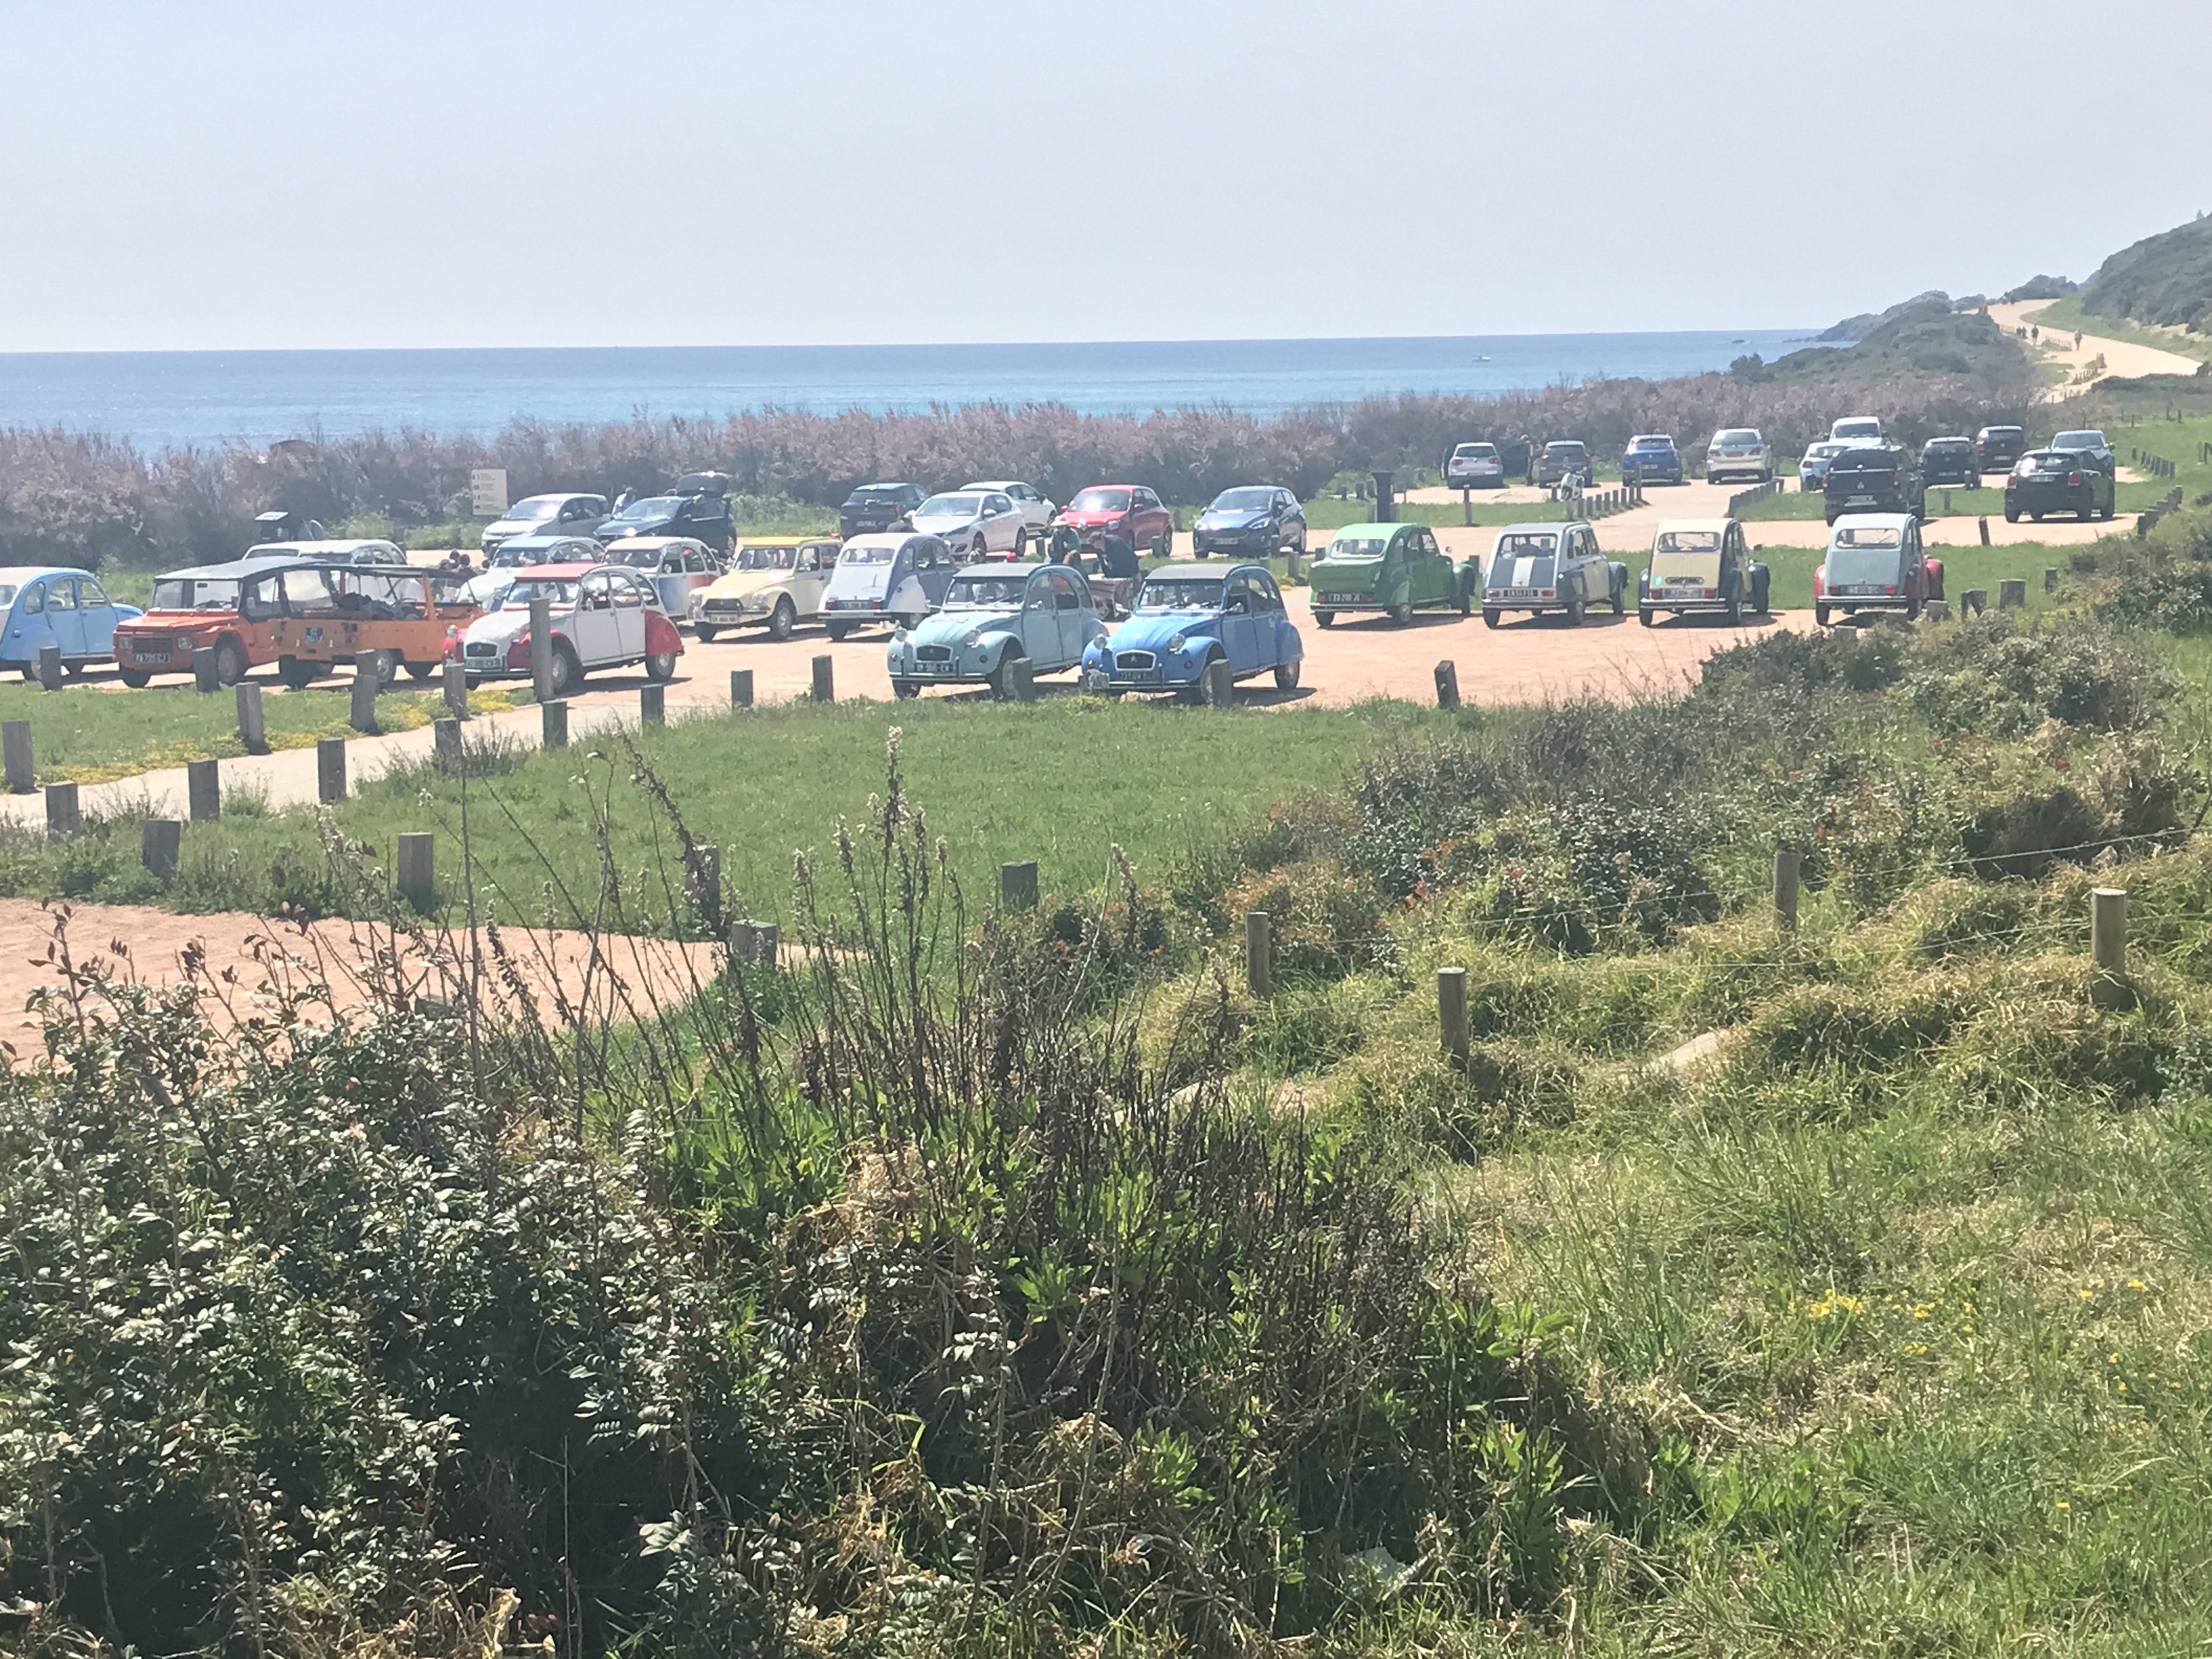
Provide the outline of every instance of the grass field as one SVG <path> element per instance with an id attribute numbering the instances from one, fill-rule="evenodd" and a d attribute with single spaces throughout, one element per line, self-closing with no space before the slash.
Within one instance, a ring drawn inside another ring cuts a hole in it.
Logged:
<path id="1" fill-rule="evenodd" d="M 1955 606 L 1960 593 L 1973 587 L 1988 590 L 1993 605 L 2002 580 L 2016 578 L 2027 581 L 2029 609 L 2039 611 L 2066 600 L 2069 549 L 2027 544 L 1989 547 L 1947 547 L 1936 550 L 1944 567 L 1946 595 Z M 1759 550 L 1755 556 L 1770 568 L 1771 603 L 1783 609 L 1803 609 L 1813 605 L 1812 574 L 1825 555 L 1820 548 L 1767 547 Z M 2043 573 L 2051 567 L 2061 570 L 2060 590 L 2055 594 L 2045 594 Z"/>

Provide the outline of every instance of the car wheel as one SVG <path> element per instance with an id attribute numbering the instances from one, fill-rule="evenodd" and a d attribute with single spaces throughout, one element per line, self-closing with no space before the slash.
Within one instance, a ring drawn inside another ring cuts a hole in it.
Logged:
<path id="1" fill-rule="evenodd" d="M 1295 690 L 1300 683 L 1302 664 L 1297 661 L 1278 665 L 1274 670 L 1274 682 L 1279 690 Z"/>
<path id="2" fill-rule="evenodd" d="M 555 700 L 563 700 L 571 696 L 581 686 L 586 677 L 584 669 L 573 647 L 568 641 L 556 638 L 554 643 L 550 686 Z"/>
<path id="3" fill-rule="evenodd" d="M 1307 555 L 1308 538 L 1306 528 L 1302 525 L 1293 540 L 1291 550 L 1302 558 Z"/>
<path id="4" fill-rule="evenodd" d="M 1030 538 L 1028 528 L 1024 526 L 1018 529 L 1017 536 L 1009 556 L 1012 562 L 1020 562 L 1025 558 Z"/>
<path id="5" fill-rule="evenodd" d="M 649 679 L 655 682 L 666 682 L 672 679 L 676 672 L 677 654 L 673 653 L 649 653 L 644 659 L 644 665 Z"/>
<path id="6" fill-rule="evenodd" d="M 1639 606 L 1638 614 L 1640 623 L 1647 629 L 1655 625 L 1655 613 L 1650 609 Z"/>
<path id="7" fill-rule="evenodd" d="M 404 665 L 406 672 L 411 679 L 419 683 L 429 680 L 438 670 L 439 664 L 428 661 L 407 661 Z"/>
<path id="8" fill-rule="evenodd" d="M 1413 606 L 1409 604 L 1401 604 L 1389 608 L 1389 614 L 1394 625 L 1401 627 L 1409 625 L 1413 618 Z"/>
<path id="9" fill-rule="evenodd" d="M 2108 501 L 2103 508 L 2100 515 L 2103 520 L 2109 521 L 2114 517 L 2116 510 L 2116 501 Z"/>
<path id="10" fill-rule="evenodd" d="M 219 684 L 227 687 L 234 686 L 246 678 L 248 667 L 244 652 L 235 641 L 224 640 L 216 647 L 215 669 Z"/>
<path id="11" fill-rule="evenodd" d="M 716 639 L 719 630 L 714 627 L 702 624 L 694 624 L 695 636 L 702 643 L 711 643 Z"/>
<path id="12" fill-rule="evenodd" d="M 781 642 L 792 637 L 796 623 L 795 607 L 788 597 L 779 597 L 767 625 L 770 639 Z"/>
<path id="13" fill-rule="evenodd" d="M 825 630 L 830 640 L 833 641 L 842 641 L 850 631 L 850 624 L 840 623 L 831 623 L 825 625 Z"/>
<path id="14" fill-rule="evenodd" d="M 1825 605 L 1816 604 L 1814 608 L 1816 624 L 1824 627 L 1829 624 L 1831 615 L 1831 608 Z"/>
<path id="15" fill-rule="evenodd" d="M 295 690 L 305 690 L 318 677 L 318 665 L 312 662 L 303 662 L 294 657 L 280 658 L 278 665 L 279 678 L 287 688 Z"/>
<path id="16" fill-rule="evenodd" d="M 918 697 L 920 689 L 917 683 L 905 679 L 892 679 L 891 685 L 896 697 L 902 701 Z"/>
<path id="17" fill-rule="evenodd" d="M 125 685 L 131 689 L 143 689 L 150 683 L 151 672 L 130 669 L 120 669 L 119 677 Z"/>
<path id="18" fill-rule="evenodd" d="M 1585 607 L 1581 599 L 1574 598 L 1567 602 L 1565 616 L 1568 626 L 1579 628 L 1584 621 Z"/>
<path id="19" fill-rule="evenodd" d="M 2042 511 L 2033 511 L 2031 515 L 2033 521 L 2037 523 L 2043 523 L 2046 514 Z"/>
<path id="20" fill-rule="evenodd" d="M 1316 621 L 1319 626 L 1325 629 L 1334 628 L 1336 619 L 1335 614 L 1332 611 L 1316 610 L 1313 614 Z"/>
<path id="21" fill-rule="evenodd" d="M 986 539 L 979 534 L 972 543 L 969 550 L 969 556 L 971 562 L 983 560 L 988 555 L 988 550 Z"/>
<path id="22" fill-rule="evenodd" d="M 1615 590 L 1613 594 L 1611 601 L 1613 614 L 1616 617 L 1625 617 L 1626 610 L 1625 586 Z"/>
<path id="23" fill-rule="evenodd" d="M 2003 515 L 2006 522 L 2009 524 L 2016 524 L 2019 520 L 2021 515 L 2017 509 L 2008 506 L 2004 510 Z"/>
<path id="24" fill-rule="evenodd" d="M 1501 625 L 1502 613 L 1498 609 L 1485 607 L 1482 613 L 1485 625 L 1491 629 L 1497 629 Z"/>
<path id="25" fill-rule="evenodd" d="M 1155 556 L 1164 561 L 1172 557 L 1173 533 L 1171 529 L 1161 531 L 1152 547 Z"/>
<path id="26" fill-rule="evenodd" d="M 1728 602 L 1726 614 L 1729 625 L 1732 628 L 1741 628 L 1743 621 L 1743 608 L 1740 590 L 1731 592 Z"/>

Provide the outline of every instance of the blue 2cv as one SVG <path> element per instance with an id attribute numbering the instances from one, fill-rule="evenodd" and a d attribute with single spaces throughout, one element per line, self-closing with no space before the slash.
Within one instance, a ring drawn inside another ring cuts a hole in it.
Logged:
<path id="1" fill-rule="evenodd" d="M 1146 577 L 1128 620 L 1092 644 L 1085 655 L 1083 682 L 1086 688 L 1115 696 L 1130 690 L 1174 690 L 1188 701 L 1204 696 L 1206 667 L 1216 659 L 1227 661 L 1233 681 L 1272 672 L 1277 686 L 1287 690 L 1299 684 L 1303 642 L 1266 566 L 1243 563 L 1223 569 L 1183 563 L 1158 567 Z"/>
<path id="2" fill-rule="evenodd" d="M 1091 639 L 1104 633 L 1086 580 L 1079 570 L 1058 565 L 982 563 L 968 566 L 954 574 L 937 612 L 896 629 L 888 650 L 887 666 L 894 693 L 902 698 L 917 696 L 923 684 L 988 684 L 1001 699 L 1016 695 L 1015 664 L 1026 659 L 1034 675 L 1053 673 L 1077 666 Z"/>
<path id="3" fill-rule="evenodd" d="M 113 655 L 112 635 L 117 623 L 142 616 L 139 608 L 113 602 L 90 573 L 71 568 L 33 568 L 0 571 L 0 667 L 21 669 L 27 679 L 34 676 L 40 648 L 50 644 L 59 647 L 64 668 L 74 673 L 88 663 L 111 661 Z"/>

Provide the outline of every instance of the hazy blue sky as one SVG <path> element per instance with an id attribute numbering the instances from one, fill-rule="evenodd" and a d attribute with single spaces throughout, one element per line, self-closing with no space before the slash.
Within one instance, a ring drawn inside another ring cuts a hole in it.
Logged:
<path id="1" fill-rule="evenodd" d="M 1856 0 L 1847 5 L 1279 0 L 1271 6 L 1201 1 L 538 0 L 4 0 L 8 93 L 0 101 L 0 349 L 1090 339 L 1723 328 L 1818 324 L 1928 288 L 1997 290 L 2043 269 L 2082 276 L 2106 252 L 2212 205 L 2203 165 L 2212 135 L 2212 6 L 2147 0 Z"/>

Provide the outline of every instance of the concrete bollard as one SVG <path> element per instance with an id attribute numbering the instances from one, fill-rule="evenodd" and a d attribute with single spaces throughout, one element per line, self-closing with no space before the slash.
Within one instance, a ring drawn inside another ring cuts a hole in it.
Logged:
<path id="1" fill-rule="evenodd" d="M 1437 973 L 1437 994 L 1441 1044 L 1464 1067 L 1471 1057 L 1471 1041 L 1467 999 L 1467 970 L 1462 966 L 1441 967 Z"/>
<path id="2" fill-rule="evenodd" d="M 1968 614 L 1978 617 L 1985 613 L 1987 606 L 1987 591 L 1979 589 L 1969 589 L 1962 592 L 1960 599 L 1960 614 L 1962 618 Z"/>
<path id="3" fill-rule="evenodd" d="M 834 658 L 828 653 L 812 657 L 811 693 L 812 700 L 819 703 L 830 703 L 835 702 L 834 680 Z"/>
<path id="4" fill-rule="evenodd" d="M 1302 583 L 1301 568 L 1302 554 L 1300 549 L 1294 544 L 1286 550 L 1286 566 L 1285 586 L 1297 586 Z"/>
<path id="5" fill-rule="evenodd" d="M 775 972 L 780 964 L 780 925 L 774 923 L 757 924 L 756 963 L 766 971 Z"/>
<path id="6" fill-rule="evenodd" d="M 149 872 L 163 880 L 174 876 L 180 855 L 182 823 L 177 820 L 149 818 L 143 822 L 142 832 L 142 864 Z"/>
<path id="7" fill-rule="evenodd" d="M 546 750 L 564 748 L 568 744 L 568 706 L 565 701 L 554 701 L 541 704 L 541 747 Z"/>
<path id="8" fill-rule="evenodd" d="M 38 680 L 43 690 L 56 692 L 61 689 L 64 673 L 60 650 L 58 645 L 41 645 L 39 651 L 36 672 Z"/>
<path id="9" fill-rule="evenodd" d="M 1953 512 L 1952 494 L 1951 489 L 1946 489 L 1942 491 L 1942 502 L 1941 512 L 1942 515 L 1948 516 Z"/>
<path id="10" fill-rule="evenodd" d="M 469 719 L 470 712 L 466 673 L 463 664 L 458 660 L 448 660 L 441 666 L 444 702 L 449 715 L 456 720 Z"/>
<path id="11" fill-rule="evenodd" d="M 732 708 L 750 708 L 754 702 L 754 671 L 747 668 L 730 671 L 730 698 Z"/>
<path id="12" fill-rule="evenodd" d="M 1224 659 L 1217 659 L 1206 665 L 1202 676 L 1203 701 L 1215 708 L 1229 708 L 1235 705 L 1234 681 L 1230 664 Z"/>
<path id="13" fill-rule="evenodd" d="M 220 690 L 220 678 L 216 665 L 216 651 L 211 647 L 199 647 L 192 652 L 192 669 L 195 689 L 201 693 L 211 693 Z"/>
<path id="14" fill-rule="evenodd" d="M 1978 520 L 1980 545 L 1988 546 L 1991 544 L 1991 539 L 1989 521 L 1985 515 Z"/>
<path id="15" fill-rule="evenodd" d="M 665 725 L 665 687 L 659 684 L 649 684 L 640 688 L 639 714 L 641 725 Z"/>
<path id="16" fill-rule="evenodd" d="M 1924 603 L 1923 614 L 1931 623 L 1942 623 L 1950 619 L 1950 607 L 1947 600 L 1935 599 Z"/>
<path id="17" fill-rule="evenodd" d="M 1778 926 L 1784 932 L 1794 932 L 1797 924 L 1800 886 L 1801 855 L 1793 849 L 1778 849 L 1774 857 L 1772 887 L 1772 902 Z"/>
<path id="18" fill-rule="evenodd" d="M 1033 665 L 1025 655 L 1013 660 L 1008 667 L 1007 676 L 1012 699 L 1022 703 L 1036 701 L 1036 693 Z"/>
<path id="19" fill-rule="evenodd" d="M 731 924 L 727 936 L 727 951 L 732 964 L 749 967 L 756 963 L 758 950 L 758 925 L 750 920 L 740 920 Z"/>
<path id="20" fill-rule="evenodd" d="M 434 738 L 434 757 L 440 769 L 449 775 L 458 775 L 462 769 L 464 755 L 461 723 L 458 718 L 447 717 L 435 720 L 433 724 Z"/>
<path id="21" fill-rule="evenodd" d="M 2025 579 L 2002 579 L 2000 583 L 1998 604 L 1999 609 L 2018 608 L 2026 605 L 2027 585 Z"/>
<path id="22" fill-rule="evenodd" d="M 45 793 L 47 831 L 50 836 L 65 837 L 77 833 L 82 829 L 77 783 L 64 781 L 47 785 Z"/>
<path id="23" fill-rule="evenodd" d="M 1433 673 L 1437 704 L 1442 710 L 1453 711 L 1461 708 L 1461 697 L 1455 660 L 1446 659 L 1436 664 Z"/>
<path id="24" fill-rule="evenodd" d="M 30 793 L 36 788 L 32 733 L 29 721 L 0 721 L 0 768 L 3 768 L 7 790 L 13 793 Z"/>
<path id="25" fill-rule="evenodd" d="M 710 843 L 694 846 L 685 858 L 683 874 L 685 899 L 710 934 L 721 932 L 721 866 L 720 847 Z"/>
<path id="26" fill-rule="evenodd" d="M 428 913 L 435 903 L 435 836 L 428 832 L 410 832 L 398 835 L 397 885 L 400 895 L 419 912 Z"/>
<path id="27" fill-rule="evenodd" d="M 1253 996 L 1264 998 L 1271 994 L 1271 951 L 1272 926 L 1270 918 L 1266 913 L 1255 912 L 1246 915 L 1246 964 L 1248 988 Z"/>
<path id="28" fill-rule="evenodd" d="M 534 699 L 542 704 L 553 699 L 553 647 L 550 599 L 541 597 L 532 599 L 529 605 L 530 656 Z"/>
<path id="29" fill-rule="evenodd" d="M 356 653 L 349 723 L 355 731 L 368 735 L 380 734 L 376 714 L 377 696 L 380 688 L 381 653 L 374 650 Z"/>
<path id="30" fill-rule="evenodd" d="M 1474 524 L 1472 508 L 1472 489 L 1462 489 L 1463 527 L 1473 527 Z"/>
<path id="31" fill-rule="evenodd" d="M 221 814 L 221 796 L 219 762 L 212 758 L 189 761 L 186 765 L 188 819 L 195 823 L 218 821 Z"/>
<path id="32" fill-rule="evenodd" d="M 2057 568 L 2045 568 L 2043 586 L 2046 593 L 2055 592 L 2058 582 L 2059 572 Z"/>
<path id="33" fill-rule="evenodd" d="M 1038 866 L 1034 860 L 1001 864 L 999 895 L 1002 907 L 1010 910 L 1029 910 L 1036 908 L 1039 900 Z"/>
<path id="34" fill-rule="evenodd" d="M 241 682 L 234 688 L 237 726 L 240 744 L 249 755 L 264 755 L 269 752 L 266 733 L 262 688 L 251 683 Z"/>
<path id="35" fill-rule="evenodd" d="M 346 743 L 343 738 L 320 738 L 317 744 L 318 799 L 325 805 L 343 803 L 348 793 Z"/>

